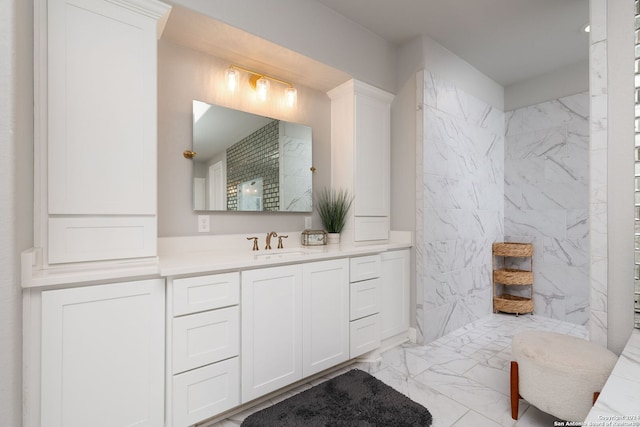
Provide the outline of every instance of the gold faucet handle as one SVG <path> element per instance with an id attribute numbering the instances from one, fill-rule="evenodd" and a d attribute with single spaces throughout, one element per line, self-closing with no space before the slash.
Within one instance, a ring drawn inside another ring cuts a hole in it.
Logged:
<path id="1" fill-rule="evenodd" d="M 288 235 L 282 235 L 278 237 L 278 244 L 277 248 L 280 249 L 284 248 L 283 247 L 283 244 L 282 239 L 284 238 L 288 238 Z"/>
<path id="2" fill-rule="evenodd" d="M 249 240 L 253 240 L 253 246 L 252 250 L 255 251 L 259 250 L 258 243 L 258 237 L 248 237 L 245 239 Z"/>

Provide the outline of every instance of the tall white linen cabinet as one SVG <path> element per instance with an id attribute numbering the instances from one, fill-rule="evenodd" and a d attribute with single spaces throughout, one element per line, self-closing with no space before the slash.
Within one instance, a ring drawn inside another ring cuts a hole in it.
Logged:
<path id="1" fill-rule="evenodd" d="M 42 30 L 36 37 L 36 163 L 37 215 L 36 245 L 43 248 L 43 264 L 53 264 L 131 258 L 152 257 L 156 255 L 157 221 L 157 40 L 169 7 L 154 0 L 38 0 L 37 27 Z"/>
<path id="2" fill-rule="evenodd" d="M 157 264 L 157 41 L 171 7 L 156 0 L 34 0 L 35 55 L 34 249 L 23 254 L 24 348 L 24 427 L 144 426 L 157 427 L 164 423 L 164 322 L 165 286 L 163 278 L 145 278 L 145 265 Z M 125 264 L 131 274 L 112 273 Z"/>
<path id="3" fill-rule="evenodd" d="M 392 94 L 357 80 L 350 80 L 328 92 L 331 102 L 331 183 L 334 189 L 346 189 L 355 197 L 341 237 L 350 242 L 359 242 L 385 240 L 389 239 L 390 221 L 390 111 L 393 98 Z"/>

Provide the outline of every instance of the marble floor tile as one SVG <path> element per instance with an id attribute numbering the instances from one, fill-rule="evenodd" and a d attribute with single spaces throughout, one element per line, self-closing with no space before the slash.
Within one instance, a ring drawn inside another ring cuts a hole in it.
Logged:
<path id="1" fill-rule="evenodd" d="M 366 371 L 403 394 L 426 407 L 433 415 L 433 427 L 466 426 L 492 427 L 496 426 L 521 427 L 544 427 L 553 426 L 556 419 L 521 400 L 519 406 L 519 417 L 517 421 L 511 418 L 509 391 L 509 376 L 511 356 L 511 339 L 517 333 L 529 330 L 540 330 L 553 331 L 588 339 L 589 333 L 584 326 L 536 315 L 516 316 L 498 313 L 490 315 L 475 321 L 423 346 L 408 344 L 393 348 L 382 354 L 382 360 L 377 363 L 355 363 L 297 387 L 252 408 L 247 409 L 224 420 L 211 424 L 204 423 L 200 427 L 238 427 L 247 416 L 253 413 L 354 368 Z"/>
<path id="2" fill-rule="evenodd" d="M 470 409 L 462 418 L 452 425 L 454 427 L 480 427 L 478 426 L 487 427 L 501 427 L 502 425 L 491 420 L 476 412 Z"/>

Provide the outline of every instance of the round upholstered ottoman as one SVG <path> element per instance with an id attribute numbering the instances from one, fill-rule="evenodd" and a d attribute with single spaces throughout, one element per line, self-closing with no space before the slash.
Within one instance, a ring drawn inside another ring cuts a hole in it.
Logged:
<path id="1" fill-rule="evenodd" d="M 518 401 L 520 397 L 539 409 L 565 421 L 584 421 L 597 396 L 609 376 L 617 360 L 617 356 L 609 350 L 591 342 L 575 337 L 558 333 L 542 331 L 528 331 L 515 335 L 512 340 L 511 393 L 512 419 L 518 419 Z"/>

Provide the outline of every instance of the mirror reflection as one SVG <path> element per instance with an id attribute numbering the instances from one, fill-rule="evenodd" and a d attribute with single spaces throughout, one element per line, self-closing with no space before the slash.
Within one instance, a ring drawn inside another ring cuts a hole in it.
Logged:
<path id="1" fill-rule="evenodd" d="M 307 126 L 252 114 L 195 100 L 193 104 L 193 149 L 197 154 L 194 158 L 193 192 L 194 210 L 229 211 L 265 211 L 312 212 L 312 129 Z"/>

